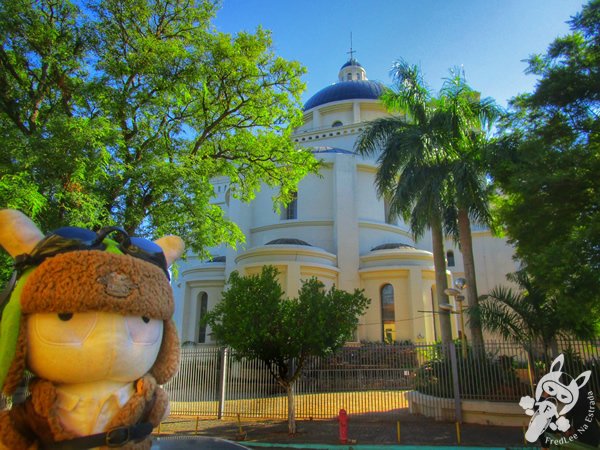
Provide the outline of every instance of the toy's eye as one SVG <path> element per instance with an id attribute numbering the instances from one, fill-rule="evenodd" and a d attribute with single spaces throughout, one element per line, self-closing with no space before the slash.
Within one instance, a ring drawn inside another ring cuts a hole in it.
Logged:
<path id="1" fill-rule="evenodd" d="M 548 393 L 553 395 L 554 393 L 555 395 L 555 390 L 553 386 L 547 386 L 546 390 L 547 390 Z"/>
<path id="2" fill-rule="evenodd" d="M 162 340 L 163 320 L 151 319 L 145 316 L 142 316 L 140 321 L 140 316 L 126 316 L 126 325 L 132 342 L 144 345 L 152 345 Z"/>
<path id="3" fill-rule="evenodd" d="M 47 344 L 57 344 L 61 345 L 80 344 L 85 341 L 96 325 L 98 318 L 98 314 L 94 312 L 82 313 L 75 314 L 70 312 L 62 313 L 41 313 L 31 314 L 28 319 L 28 329 L 30 333 L 28 340 L 39 340 Z"/>
<path id="4" fill-rule="evenodd" d="M 561 402 L 567 402 L 565 401 L 569 400 L 568 396 L 564 394 L 563 394 L 559 396 L 559 400 L 563 401 Z"/>

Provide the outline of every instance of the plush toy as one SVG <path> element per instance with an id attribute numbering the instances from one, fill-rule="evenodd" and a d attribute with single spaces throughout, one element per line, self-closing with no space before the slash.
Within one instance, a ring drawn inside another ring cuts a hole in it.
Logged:
<path id="1" fill-rule="evenodd" d="M 0 343 L 0 385 L 6 395 L 12 394 L 28 370 L 34 375 L 28 385 L 30 394 L 26 401 L 0 413 L 0 449 L 79 449 L 117 447 L 125 449 L 147 449 L 151 447 L 150 432 L 168 413 L 168 397 L 160 386 L 176 374 L 179 361 L 179 344 L 173 320 L 174 304 L 167 268 L 184 250 L 183 241 L 174 235 L 152 241 L 130 236 L 121 228 L 109 227 L 96 233 L 82 228 L 64 227 L 44 236 L 29 218 L 16 210 L 0 210 L 0 244 L 15 260 L 15 272 L 1 302 Z"/>

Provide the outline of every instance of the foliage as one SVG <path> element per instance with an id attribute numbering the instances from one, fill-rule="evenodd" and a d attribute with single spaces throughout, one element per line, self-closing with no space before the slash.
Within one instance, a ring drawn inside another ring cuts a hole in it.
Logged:
<path id="1" fill-rule="evenodd" d="M 530 394 L 528 385 L 519 381 L 512 362 L 512 357 L 504 356 L 495 357 L 491 355 L 469 354 L 467 358 L 457 358 L 457 366 L 460 395 L 462 399 L 469 399 L 498 401 L 519 400 L 522 395 Z M 454 398 L 452 367 L 450 357 L 444 357 L 428 361 L 419 368 L 416 374 L 415 389 L 419 392 L 429 395 L 445 398 Z M 488 383 L 484 380 L 494 380 Z"/>
<path id="2" fill-rule="evenodd" d="M 358 346 L 352 345 L 344 347 L 325 359 L 317 359 L 318 366 L 313 365 L 313 368 L 324 369 L 334 368 L 337 366 L 352 366 L 360 369 L 364 367 L 371 368 L 375 367 L 382 368 L 412 368 L 418 365 L 416 346 L 408 341 L 403 343 L 396 342 L 392 344 L 377 342 L 363 342 Z"/>
<path id="3" fill-rule="evenodd" d="M 570 346 L 560 352 L 564 355 L 564 366 L 563 371 L 575 378 L 581 373 L 588 370 L 592 372 L 589 380 L 585 387 L 589 391 L 593 391 L 597 396 L 600 391 L 600 357 L 596 356 L 585 358 Z"/>
<path id="4" fill-rule="evenodd" d="M 0 153 L 0 206 L 21 209 L 47 230 L 66 224 L 93 228 L 119 223 L 129 231 L 147 235 L 180 234 L 196 253 L 223 242 L 233 245 L 244 238 L 238 228 L 224 217 L 223 211 L 210 201 L 214 194 L 210 179 L 223 176 L 229 180 L 229 196 L 248 202 L 263 183 L 280 189 L 274 201 L 287 200 L 301 178 L 317 168 L 311 153 L 298 150 L 288 137 L 301 118 L 299 97 L 304 87 L 299 77 L 305 72 L 298 62 L 284 60 L 273 53 L 270 33 L 260 28 L 253 33 L 243 32 L 233 36 L 215 31 L 211 24 L 216 8 L 210 0 L 140 0 L 38 1 L 14 0 L 0 3 L 0 131 L 4 140 Z"/>
<path id="5" fill-rule="evenodd" d="M 519 290 L 502 286 L 495 287 L 490 293 L 481 297 L 478 308 L 471 308 L 471 314 L 479 317 L 484 328 L 494 333 L 498 333 L 506 339 L 517 342 L 527 348 L 538 343 L 542 343 L 545 354 L 551 346 L 557 349 L 557 338 L 575 336 L 581 338 L 589 338 L 594 336 L 594 318 L 588 318 L 584 323 L 570 315 L 564 315 L 560 309 L 558 299 L 547 290 L 540 286 L 524 270 L 507 276 L 509 280 L 518 286 Z"/>
<path id="6" fill-rule="evenodd" d="M 571 33 L 552 42 L 545 54 L 530 57 L 528 71 L 539 78 L 534 92 L 518 96 L 512 100 L 512 110 L 503 122 L 502 135 L 489 157 L 490 170 L 501 192 L 498 200 L 499 214 L 519 258 L 536 284 L 543 287 L 556 302 L 558 313 L 572 318 L 587 326 L 590 317 L 600 318 L 600 181 L 597 175 L 600 170 L 600 121 L 598 117 L 600 102 L 599 78 L 600 74 L 600 0 L 590 1 L 570 22 Z"/>
<path id="7" fill-rule="evenodd" d="M 234 270 L 228 281 L 229 288 L 223 294 L 223 299 L 206 316 L 206 323 L 211 327 L 213 336 L 217 342 L 233 347 L 235 358 L 259 359 L 264 362 L 273 376 L 287 391 L 290 404 L 288 417 L 290 433 L 295 433 L 295 426 L 293 402 L 293 385 L 300 375 L 308 357 L 331 355 L 349 340 L 358 325 L 358 321 L 370 302 L 359 289 L 350 294 L 334 287 L 326 291 L 322 282 L 314 278 L 304 281 L 297 298 L 286 298 L 278 280 L 278 270 L 271 266 L 263 266 L 260 275 L 242 276 Z"/>
<path id="8" fill-rule="evenodd" d="M 377 157 L 378 168 L 375 181 L 379 195 L 387 198 L 390 204 L 390 214 L 401 216 L 408 223 L 416 239 L 422 236 L 427 229 L 431 228 L 436 279 L 438 304 L 447 303 L 447 296 L 443 293 L 447 285 L 443 243 L 442 219 L 444 206 L 448 201 L 449 186 L 443 168 L 436 162 L 444 160 L 444 143 L 440 134 L 443 112 L 434 108 L 434 102 L 418 68 L 401 61 L 395 65 L 392 73 L 395 83 L 394 88 L 386 90 L 380 99 L 389 110 L 402 114 L 374 120 L 367 124 L 356 143 L 356 149 L 361 155 Z M 452 339 L 449 313 L 440 312 L 440 323 L 443 342 L 448 342 Z"/>
<path id="9" fill-rule="evenodd" d="M 408 342 L 388 344 L 381 342 L 363 343 L 359 345 L 355 344 L 348 345 L 325 358 L 312 357 L 307 359 L 302 377 L 302 384 L 305 386 L 309 385 L 311 390 L 322 392 L 330 392 L 353 391 L 369 389 L 412 389 L 412 375 L 414 368 L 418 366 L 417 350 L 413 344 Z"/>
<path id="10" fill-rule="evenodd" d="M 487 134 L 499 111 L 492 99 L 483 99 L 467 84 L 463 72 L 455 69 L 445 81 L 438 97 L 434 96 L 424 82 L 419 68 L 398 60 L 393 67 L 394 87 L 384 92 L 382 101 L 395 116 L 375 120 L 369 123 L 357 142 L 356 147 L 360 154 L 376 157 L 379 165 L 376 182 L 379 195 L 389 199 L 391 214 L 402 216 L 410 225 L 415 238 L 421 237 L 426 229 L 431 227 L 438 299 L 438 303 L 447 303 L 447 298 L 443 292 L 446 287 L 443 242 L 443 231 L 459 240 L 464 257 L 469 303 L 476 304 L 477 296 L 470 227 L 471 219 L 483 224 L 491 221 L 488 206 L 489 187 L 481 155 L 487 140 Z M 451 341 L 450 323 L 448 313 L 440 313 L 443 342 Z M 480 327 L 476 320 L 471 320 L 470 325 L 477 344 L 481 347 L 483 342 Z"/>

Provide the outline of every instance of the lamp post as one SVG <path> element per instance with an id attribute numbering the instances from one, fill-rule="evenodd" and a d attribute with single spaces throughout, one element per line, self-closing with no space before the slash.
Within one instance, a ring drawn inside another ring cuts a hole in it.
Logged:
<path id="1" fill-rule="evenodd" d="M 454 280 L 454 284 L 455 288 L 459 290 L 459 295 L 456 296 L 456 300 L 459 304 L 459 311 L 460 317 L 461 329 L 463 348 L 463 356 L 466 357 L 467 349 L 467 345 L 464 322 L 464 303 L 465 297 L 462 293 L 462 290 L 467 286 L 466 279 L 462 277 L 459 277 Z"/>
<path id="2" fill-rule="evenodd" d="M 467 354 L 467 346 L 464 323 L 463 304 L 466 297 L 460 292 L 466 285 L 466 280 L 463 278 L 457 278 L 454 282 L 455 288 L 449 288 L 444 290 L 444 293 L 449 296 L 455 297 L 455 300 L 458 305 L 458 312 L 460 319 L 461 345 L 463 358 L 466 358 Z M 444 307 L 449 307 L 448 310 L 453 312 L 452 306 L 448 304 L 444 304 Z M 442 308 L 442 305 L 439 306 Z"/>

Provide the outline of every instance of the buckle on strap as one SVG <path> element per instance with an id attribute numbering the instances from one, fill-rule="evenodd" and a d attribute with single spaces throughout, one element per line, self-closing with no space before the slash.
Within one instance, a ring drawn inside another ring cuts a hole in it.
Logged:
<path id="1" fill-rule="evenodd" d="M 143 422 L 127 427 L 120 427 L 114 428 L 106 432 L 57 442 L 44 445 L 41 448 L 45 450 L 86 450 L 91 448 L 102 447 L 115 448 L 120 447 L 130 442 L 140 442 L 151 434 L 153 427 L 151 423 L 147 422 Z"/>
<path id="2" fill-rule="evenodd" d="M 130 427 L 119 427 L 110 430 L 106 433 L 106 437 L 105 442 L 106 446 L 112 448 L 116 447 L 120 447 L 124 445 L 130 441 Z"/>

